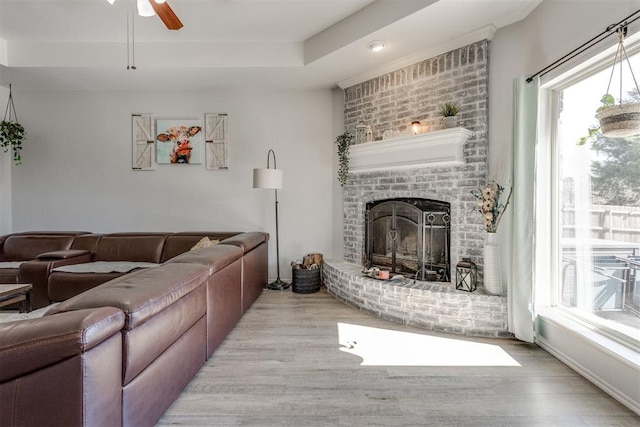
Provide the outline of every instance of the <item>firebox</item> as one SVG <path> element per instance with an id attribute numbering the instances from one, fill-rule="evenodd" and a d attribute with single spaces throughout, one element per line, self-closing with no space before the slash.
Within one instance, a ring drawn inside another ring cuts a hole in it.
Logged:
<path id="1" fill-rule="evenodd" d="M 401 274 L 407 277 L 430 281 L 450 281 L 450 203 L 419 198 L 397 198 L 370 202 L 366 204 L 365 221 L 366 225 L 365 240 L 366 255 L 365 266 L 389 269 L 391 273 Z"/>

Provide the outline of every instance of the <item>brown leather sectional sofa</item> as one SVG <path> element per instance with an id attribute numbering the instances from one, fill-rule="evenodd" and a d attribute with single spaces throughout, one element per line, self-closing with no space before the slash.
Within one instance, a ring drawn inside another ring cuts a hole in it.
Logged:
<path id="1" fill-rule="evenodd" d="M 73 241 L 67 250 L 91 252 L 89 259 L 122 258 L 115 245 L 116 240 L 126 241 L 125 247 L 145 259 L 152 252 L 132 250 L 137 240 L 146 249 L 152 248 L 159 265 L 124 274 L 77 294 L 53 307 L 43 317 L 0 324 L 0 425 L 74 425 L 135 426 L 154 425 L 259 295 L 267 282 L 267 233 L 252 232 L 235 234 L 210 247 L 188 251 L 204 234 L 215 237 L 216 233 L 122 233 L 99 236 L 91 250 L 84 245 L 97 235 L 76 235 L 83 248 L 74 247 Z M 160 248 L 149 243 L 146 237 L 164 242 Z M 98 244 L 104 238 L 108 246 Z M 49 280 L 57 273 L 50 271 Z"/>
<path id="2" fill-rule="evenodd" d="M 66 263 L 65 259 L 57 259 L 33 263 L 28 271 L 24 266 L 25 261 L 34 261 L 40 254 L 48 252 L 67 250 L 71 247 L 76 237 L 88 232 L 72 232 L 33 231 L 29 232 L 16 233 L 9 235 L 0 236 L 0 284 L 31 283 L 35 281 L 43 282 L 45 285 L 35 286 L 31 296 L 37 300 L 37 307 L 48 305 L 47 288 L 45 276 L 53 268 Z"/>
<path id="3" fill-rule="evenodd" d="M 123 233 L 95 234 L 84 232 L 25 232 L 0 237 L 0 283 L 29 283 L 33 285 L 32 298 L 32 305 L 35 309 L 68 299 L 91 288 L 129 272 L 91 270 L 91 265 L 125 263 L 135 266 L 135 264 L 160 264 L 188 250 L 203 237 L 221 241 L 242 233 L 237 232 L 194 232 L 160 233 L 129 232 Z M 57 271 L 56 269 L 72 266 L 87 266 L 82 271 Z M 3 268 L 3 263 L 17 264 L 14 268 Z M 237 245 L 242 245 L 246 237 L 233 241 Z M 252 249 L 257 245 L 254 235 Z M 257 233 L 257 240 L 261 239 L 263 234 Z"/>

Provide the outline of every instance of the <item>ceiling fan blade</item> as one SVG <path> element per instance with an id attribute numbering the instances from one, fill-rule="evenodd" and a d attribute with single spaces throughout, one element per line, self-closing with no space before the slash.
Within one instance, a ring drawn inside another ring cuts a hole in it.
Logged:
<path id="1" fill-rule="evenodd" d="M 158 16 L 169 30 L 178 30 L 184 26 L 167 2 L 159 4 L 152 0 L 148 0 L 151 5 Z"/>

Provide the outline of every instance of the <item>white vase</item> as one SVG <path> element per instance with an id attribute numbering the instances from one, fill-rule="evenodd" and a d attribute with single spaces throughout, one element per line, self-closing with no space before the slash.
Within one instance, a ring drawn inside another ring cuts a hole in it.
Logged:
<path id="1" fill-rule="evenodd" d="M 499 248 L 496 233 L 486 233 L 485 237 L 484 254 L 484 285 L 485 289 L 489 294 L 498 295 L 502 294 L 501 274 Z"/>

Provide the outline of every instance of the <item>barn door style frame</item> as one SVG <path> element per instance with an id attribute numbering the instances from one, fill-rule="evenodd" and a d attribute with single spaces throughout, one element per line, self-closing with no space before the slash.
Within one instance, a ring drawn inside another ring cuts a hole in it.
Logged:
<path id="1" fill-rule="evenodd" d="M 227 125 L 228 115 L 225 113 L 205 113 L 205 162 L 207 170 L 228 170 L 228 156 Z"/>
<path id="2" fill-rule="evenodd" d="M 154 153 L 155 149 L 154 124 L 153 118 L 151 114 L 132 114 L 132 169 L 138 171 L 144 171 L 155 170 Z"/>

